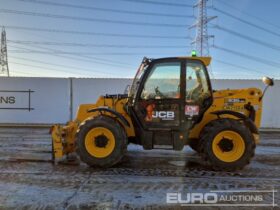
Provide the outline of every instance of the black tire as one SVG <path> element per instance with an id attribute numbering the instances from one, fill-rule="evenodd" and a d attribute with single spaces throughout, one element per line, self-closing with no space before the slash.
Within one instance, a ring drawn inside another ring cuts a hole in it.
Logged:
<path id="1" fill-rule="evenodd" d="M 103 116 L 97 116 L 99 117 L 89 119 L 82 123 L 79 128 L 76 136 L 77 148 L 77 152 L 81 160 L 82 161 L 90 166 L 105 167 L 110 167 L 118 163 L 123 157 L 126 152 L 127 146 L 127 137 L 125 132 L 123 128 L 118 122 L 113 119 L 109 117 Z M 85 146 L 85 138 L 88 132 L 95 127 L 103 127 L 111 131 L 115 139 L 115 146 L 112 152 L 108 156 L 101 158 L 95 157 L 90 154 L 87 150 Z"/>
<path id="2" fill-rule="evenodd" d="M 201 151 L 201 155 L 214 170 L 231 171 L 239 170 L 249 164 L 254 155 L 256 145 L 255 144 L 254 138 L 250 130 L 241 122 L 237 120 L 231 119 L 219 119 L 214 121 L 213 121 L 206 125 L 202 132 L 201 138 L 201 142 L 199 150 Z M 227 162 L 223 161 L 216 157 L 213 151 L 212 146 L 215 137 L 222 131 L 232 131 L 239 134 L 241 136 L 245 146 L 245 150 L 241 157 L 236 160 L 231 162 Z"/>
<path id="3" fill-rule="evenodd" d="M 199 153 L 200 153 L 200 148 L 199 150 L 200 146 L 199 148 L 200 140 L 201 139 L 191 139 L 189 143 L 189 145 L 191 148 L 193 150 Z"/>

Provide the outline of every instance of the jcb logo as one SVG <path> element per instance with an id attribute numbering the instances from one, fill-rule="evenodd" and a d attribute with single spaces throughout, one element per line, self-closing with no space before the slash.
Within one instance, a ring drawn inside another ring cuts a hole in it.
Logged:
<path id="1" fill-rule="evenodd" d="M 175 113 L 172 111 L 154 111 L 152 117 L 155 118 L 159 118 L 163 120 L 173 120 L 175 117 Z"/>

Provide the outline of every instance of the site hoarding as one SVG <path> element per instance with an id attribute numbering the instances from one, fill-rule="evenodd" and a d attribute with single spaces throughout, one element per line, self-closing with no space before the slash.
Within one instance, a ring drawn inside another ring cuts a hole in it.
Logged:
<path id="1" fill-rule="evenodd" d="M 0 79 L 0 111 L 1 113 L 0 124 L 43 124 L 64 123 L 75 117 L 79 104 L 88 103 L 94 103 L 100 95 L 124 93 L 125 88 L 133 81 L 130 79 L 118 79 L 96 78 L 48 78 L 2 77 Z M 278 113 L 278 105 L 280 102 L 280 95 L 278 94 L 280 90 L 280 82 L 275 80 L 275 85 L 267 92 L 264 98 L 262 121 L 261 127 L 266 128 L 280 128 L 280 120 L 275 113 Z M 265 88 L 261 80 L 224 80 L 216 79 L 212 81 L 213 89 L 217 90 L 219 89 L 256 87 L 261 89 Z"/>

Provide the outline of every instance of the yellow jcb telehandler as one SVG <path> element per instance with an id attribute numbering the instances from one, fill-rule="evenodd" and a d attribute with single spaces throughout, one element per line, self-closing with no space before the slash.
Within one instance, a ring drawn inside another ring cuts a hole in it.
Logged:
<path id="1" fill-rule="evenodd" d="M 255 148 L 259 140 L 259 134 L 258 130 L 260 126 L 262 110 L 262 101 L 265 91 L 255 88 L 231 90 L 212 90 L 207 68 L 211 61 L 211 57 L 178 57 L 154 59 L 144 58 L 129 89 L 128 94 L 121 94 L 100 96 L 95 104 L 83 104 L 79 106 L 75 120 L 68 122 L 66 126 L 56 125 L 52 126 L 51 130 L 54 162 L 75 155 L 82 161 L 90 166 L 109 167 L 118 163 L 124 155 L 127 149 L 127 144 L 132 143 L 141 145 L 148 150 L 158 148 L 178 150 L 182 150 L 185 145 L 189 145 L 193 149 L 199 153 L 214 170 L 220 170 L 231 171 L 240 169 L 249 163 L 254 154 Z M 263 81 L 267 86 L 273 86 L 273 80 L 264 76 Z"/>

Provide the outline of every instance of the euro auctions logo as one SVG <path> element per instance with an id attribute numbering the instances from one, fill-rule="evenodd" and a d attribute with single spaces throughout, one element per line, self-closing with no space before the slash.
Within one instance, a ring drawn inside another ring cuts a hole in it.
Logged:
<path id="1" fill-rule="evenodd" d="M 217 203 L 218 201 L 218 197 L 217 193 L 188 193 L 185 195 L 180 194 L 182 193 L 167 193 L 167 203 L 171 203 L 176 204 L 180 203 L 181 204 L 190 204 L 199 203 L 210 204 Z"/>
<path id="2" fill-rule="evenodd" d="M 274 207 L 278 205 L 275 202 L 275 194 L 277 191 L 273 189 L 273 190 L 226 190 L 220 191 L 198 192 L 192 192 L 184 193 L 176 192 L 166 193 L 166 204 L 174 204 L 182 206 L 241 206 L 245 206 L 249 207 L 260 206 L 264 207 L 267 206 L 272 206 Z"/>

